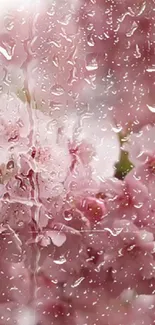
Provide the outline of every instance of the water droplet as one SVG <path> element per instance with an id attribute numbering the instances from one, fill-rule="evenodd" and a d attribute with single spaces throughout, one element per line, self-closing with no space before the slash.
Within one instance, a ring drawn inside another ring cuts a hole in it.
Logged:
<path id="1" fill-rule="evenodd" d="M 121 125 L 119 126 L 115 126 L 117 127 L 113 126 L 112 129 L 115 133 L 120 133 L 122 130 L 122 126 Z"/>
<path id="2" fill-rule="evenodd" d="M 111 235 L 115 237 L 119 235 L 123 230 L 123 228 L 121 228 L 115 229 L 115 232 L 109 228 L 104 228 L 104 230 L 110 232 Z"/>
<path id="3" fill-rule="evenodd" d="M 146 69 L 147 72 L 155 72 L 155 66 L 153 66 L 151 67 Z"/>
<path id="4" fill-rule="evenodd" d="M 100 263 L 95 270 L 96 272 L 100 272 L 102 267 L 105 265 L 105 261 L 104 261 Z"/>
<path id="5" fill-rule="evenodd" d="M 59 66 L 59 60 L 58 56 L 54 55 L 52 60 L 53 64 L 57 67 Z"/>
<path id="6" fill-rule="evenodd" d="M 4 19 L 4 25 L 7 30 L 10 31 L 14 28 L 14 22 L 13 17 L 9 16 L 6 16 Z"/>
<path id="7" fill-rule="evenodd" d="M 6 59 L 9 61 L 12 59 L 14 51 L 14 47 L 16 46 L 11 46 L 7 44 L 4 45 L 3 43 L 4 46 L 0 46 L 0 52 L 5 58 Z"/>
<path id="8" fill-rule="evenodd" d="M 47 124 L 46 129 L 47 127 L 47 132 L 52 134 L 54 132 L 54 128 L 57 124 L 57 121 L 55 120 L 51 120 L 53 121 L 49 121 Z"/>
<path id="9" fill-rule="evenodd" d="M 98 69 L 98 64 L 96 58 L 92 57 L 94 58 L 90 58 L 90 60 L 88 57 L 86 67 L 87 71 L 94 71 Z"/>
<path id="10" fill-rule="evenodd" d="M 60 96 L 64 94 L 64 89 L 59 85 L 54 85 L 51 90 L 52 94 L 56 96 Z"/>
<path id="11" fill-rule="evenodd" d="M 46 87 L 43 83 L 41 86 L 41 90 L 45 92 L 46 91 Z"/>
<path id="12" fill-rule="evenodd" d="M 130 15 L 128 16 L 133 16 L 133 14 L 129 12 L 126 12 L 118 18 L 118 22 L 122 23 L 126 17 L 126 16 Z M 120 26 L 121 25 L 117 26 L 120 27 Z"/>
<path id="13" fill-rule="evenodd" d="M 136 58 L 140 58 L 141 56 L 141 54 L 138 44 L 136 44 L 136 53 L 135 51 L 134 55 Z"/>
<path id="14" fill-rule="evenodd" d="M 19 227 L 23 227 L 24 226 L 24 222 L 23 221 L 19 221 L 18 224 Z"/>
<path id="15" fill-rule="evenodd" d="M 7 169 L 10 170 L 14 168 L 14 161 L 9 161 L 7 164 Z"/>
<path id="16" fill-rule="evenodd" d="M 64 214 L 64 219 L 67 221 L 71 221 L 73 217 L 73 213 L 69 210 L 70 211 L 65 211 Z"/>
<path id="17" fill-rule="evenodd" d="M 69 14 L 63 15 L 63 16 L 60 21 L 59 19 L 58 22 L 59 23 L 62 25 L 66 26 L 70 23 L 72 16 L 70 13 Z"/>
<path id="18" fill-rule="evenodd" d="M 138 24 L 134 21 L 131 27 L 131 30 L 126 33 L 127 38 L 128 37 L 131 37 L 137 29 L 138 28 Z"/>
<path id="19" fill-rule="evenodd" d="M 52 7 L 48 9 L 47 14 L 47 15 L 52 17 L 53 16 L 55 15 L 55 7 L 54 9 L 55 2 L 53 2 L 53 6 Z"/>
<path id="20" fill-rule="evenodd" d="M 139 202 L 138 204 L 134 204 L 134 207 L 137 208 L 141 208 L 143 205 L 144 204 Z"/>
<path id="21" fill-rule="evenodd" d="M 60 247 L 66 242 L 66 235 L 64 233 L 56 231 L 50 231 L 48 232 L 47 230 L 47 234 L 52 241 L 55 246 Z"/>
<path id="22" fill-rule="evenodd" d="M 144 10 L 145 12 L 146 7 L 146 3 L 145 0 L 142 4 L 142 6 L 141 6 L 139 11 L 137 15 L 137 16 L 141 16 L 139 15 L 143 14 Z"/>
<path id="23" fill-rule="evenodd" d="M 87 26 L 87 30 L 90 31 L 92 31 L 94 29 L 94 25 L 91 23 L 90 22 Z"/>
<path id="24" fill-rule="evenodd" d="M 58 196 L 62 194 L 64 189 L 62 184 L 61 183 L 53 187 L 52 191 L 52 195 L 56 197 L 57 196 Z"/>
<path id="25" fill-rule="evenodd" d="M 94 38 L 92 34 L 90 34 L 89 36 L 88 34 L 87 40 L 87 44 L 91 47 L 93 47 L 95 44 Z"/>
<path id="26" fill-rule="evenodd" d="M 66 258 L 64 256 L 60 256 L 59 259 L 54 259 L 54 263 L 58 265 L 64 265 L 62 264 L 66 263 Z"/>
<path id="27" fill-rule="evenodd" d="M 155 113 L 155 106 L 151 106 L 147 104 L 148 109 L 153 113 Z"/>
<path id="28" fill-rule="evenodd" d="M 74 288 L 80 285 L 81 283 L 85 278 L 84 277 L 80 277 L 79 279 L 75 281 L 73 285 L 70 286 L 73 288 Z"/>

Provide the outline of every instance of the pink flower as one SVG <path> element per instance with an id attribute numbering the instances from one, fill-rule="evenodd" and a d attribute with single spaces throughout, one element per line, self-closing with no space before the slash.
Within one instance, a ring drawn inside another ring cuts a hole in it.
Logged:
<path id="1" fill-rule="evenodd" d="M 129 128 L 136 130 L 149 123 L 154 123 L 154 76 L 153 72 L 154 66 L 154 37 L 153 33 L 154 27 L 154 16 L 151 9 L 152 1 L 143 2 L 138 0 L 134 2 L 126 0 L 122 3 L 121 1 L 111 1 L 105 2 L 98 0 L 94 2 L 85 0 L 82 0 L 80 16 L 80 22 L 85 31 L 87 40 L 87 52 L 92 59 L 90 67 L 94 73 L 94 83 L 100 94 L 100 100 L 105 106 L 108 102 L 107 112 L 111 114 L 120 128 L 125 131 Z M 101 84 L 101 90 L 99 90 L 98 84 Z"/>
<path id="2" fill-rule="evenodd" d="M 91 1 L 84 0 L 51 2 L 42 0 L 25 3 L 18 1 L 0 5 L 0 64 L 2 93 L 0 97 L 0 234 L 0 325 L 12 324 L 21 325 L 49 325 L 53 324 L 94 325 L 128 325 L 153 324 L 155 318 L 154 309 L 155 264 L 154 260 L 155 244 L 154 236 L 155 220 L 154 133 L 154 126 L 148 123 L 152 123 L 153 102 L 152 87 L 154 80 L 151 70 L 154 64 L 152 53 L 153 32 L 150 28 L 153 24 L 153 14 L 151 0 L 146 4 L 139 1 L 134 4 L 127 0 L 123 4 L 118 0 L 105 3 L 101 0 Z M 120 159 L 120 143 L 118 133 L 132 127 L 140 133 L 130 133 L 121 149 L 127 151 L 134 167 L 121 181 L 115 177 L 116 164 Z M 149 36 L 150 46 L 146 40 Z"/>
<path id="3" fill-rule="evenodd" d="M 155 153 L 155 149 L 154 130 L 155 130 L 153 126 L 149 125 L 148 125 L 143 128 L 137 133 L 133 133 L 128 137 L 127 141 L 124 145 L 124 149 L 129 152 L 129 158 L 131 161 L 136 167 L 146 163 L 154 164 L 153 163 Z"/>

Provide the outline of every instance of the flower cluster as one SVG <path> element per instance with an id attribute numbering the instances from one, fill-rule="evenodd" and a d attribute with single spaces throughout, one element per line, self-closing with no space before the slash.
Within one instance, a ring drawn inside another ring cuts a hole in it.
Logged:
<path id="1" fill-rule="evenodd" d="M 37 0 L 25 3 L 21 0 L 0 2 L 0 179 L 0 325 L 59 325 L 63 323 L 67 325 L 153 325 L 155 320 L 155 201 L 154 197 L 155 185 L 155 133 L 153 105 L 153 61 L 154 41 L 152 0 L 147 2 L 125 0 L 123 4 L 120 0 L 103 1 L 99 0 Z"/>

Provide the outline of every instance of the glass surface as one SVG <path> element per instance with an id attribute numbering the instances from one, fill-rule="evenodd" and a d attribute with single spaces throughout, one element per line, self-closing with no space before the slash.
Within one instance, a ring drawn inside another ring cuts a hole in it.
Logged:
<path id="1" fill-rule="evenodd" d="M 155 74 L 155 0 L 26 0 L 0 0 L 0 325 L 155 325 Z"/>

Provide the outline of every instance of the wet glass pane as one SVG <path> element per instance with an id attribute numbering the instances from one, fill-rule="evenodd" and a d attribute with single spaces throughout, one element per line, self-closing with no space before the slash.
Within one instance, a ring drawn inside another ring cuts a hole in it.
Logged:
<path id="1" fill-rule="evenodd" d="M 155 325 L 155 0 L 14 0 L 0 0 L 0 325 Z"/>

